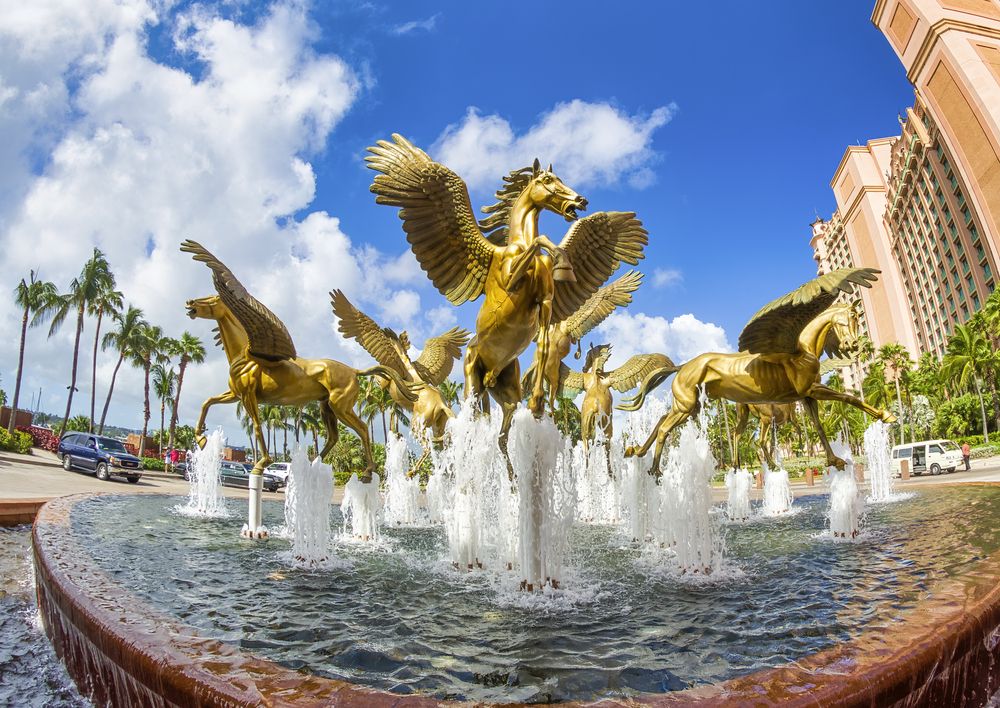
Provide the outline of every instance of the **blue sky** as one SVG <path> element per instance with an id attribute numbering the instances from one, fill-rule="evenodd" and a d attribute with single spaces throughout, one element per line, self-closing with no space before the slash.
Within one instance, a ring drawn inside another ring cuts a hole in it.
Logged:
<path id="1" fill-rule="evenodd" d="M 538 157 L 589 199 L 591 210 L 635 210 L 650 232 L 643 285 L 626 315 L 616 316 L 591 339 L 615 341 L 617 357 L 655 347 L 680 360 L 734 343 L 743 324 L 761 305 L 813 276 L 808 224 L 834 207 L 829 181 L 847 145 L 897 132 L 897 115 L 912 102 L 912 91 L 885 38 L 869 22 L 872 0 L 813 2 L 631 3 L 536 3 L 529 9 L 487 3 L 300 2 L 158 4 L 143 0 L 52 1 L 41 8 L 11 7 L 0 30 L 0 157 L 8 167 L 0 177 L 0 262 L 10 290 L 32 267 L 64 289 L 95 245 L 107 252 L 125 296 L 172 336 L 186 329 L 211 342 L 210 324 L 185 318 L 183 300 L 210 292 L 209 272 L 176 250 L 182 238 L 198 239 L 228 263 L 247 286 L 287 322 L 300 352 L 368 366 L 371 359 L 336 334 L 325 294 L 337 286 L 383 323 L 410 331 L 416 343 L 455 322 L 470 327 L 479 303 L 453 311 L 417 269 L 393 209 L 374 204 L 364 148 L 399 131 L 469 180 L 475 208 L 488 203 L 501 175 Z M 30 333 L 25 390 L 44 389 L 43 410 L 63 410 L 72 327 L 48 340 L 40 329 Z M 189 370 L 180 417 L 192 420 L 202 399 L 224 387 L 226 362 L 214 349 L 206 365 Z M 9 299 L 0 301 L 0 386 L 12 388 L 20 316 Z M 141 404 L 141 376 L 125 367 L 110 420 L 135 427 Z M 103 398 L 115 360 L 108 354 L 98 356 L 98 395 Z M 558 240 L 566 230 L 565 221 L 547 214 L 541 230 Z M 219 409 L 210 420 L 235 428 L 231 410 Z M 74 414 L 87 411 L 89 380 L 74 405 Z M 90 374 L 90 355 L 83 355 L 80 377 Z M 88 320 L 83 349 L 94 332 Z"/>

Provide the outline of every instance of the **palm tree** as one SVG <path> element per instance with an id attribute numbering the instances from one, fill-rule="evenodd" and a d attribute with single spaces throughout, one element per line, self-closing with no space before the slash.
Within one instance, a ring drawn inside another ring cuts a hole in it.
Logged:
<path id="1" fill-rule="evenodd" d="M 580 440 L 581 436 L 582 416 L 580 410 L 576 405 L 572 397 L 563 395 L 559 395 L 557 399 L 555 415 L 554 416 L 557 427 L 563 434 L 571 439 L 574 443 Z"/>
<path id="2" fill-rule="evenodd" d="M 174 444 L 174 435 L 178 417 L 179 402 L 186 368 L 189 362 L 199 364 L 204 362 L 206 357 L 206 350 L 200 339 L 186 331 L 176 341 L 176 347 L 173 353 L 179 357 L 176 392 L 172 408 L 168 445 L 172 448 Z"/>
<path id="3" fill-rule="evenodd" d="M 59 329 L 69 314 L 75 310 L 77 317 L 71 372 L 66 408 L 61 428 L 64 428 L 69 418 L 72 405 L 73 395 L 76 390 L 80 339 L 83 331 L 85 314 L 89 308 L 103 292 L 114 289 L 115 281 L 106 257 L 99 249 L 94 248 L 92 256 L 84 265 L 80 275 L 71 281 L 68 292 L 53 299 L 46 309 L 53 312 L 49 333 L 50 337 Z"/>
<path id="4" fill-rule="evenodd" d="M 908 352 L 901 344 L 893 343 L 880 346 L 877 355 L 877 360 L 883 364 L 884 368 L 891 370 L 893 375 L 893 381 L 895 388 L 898 409 L 901 417 L 904 415 L 901 395 L 900 380 L 904 371 L 909 371 L 911 363 Z M 899 444 L 903 444 L 904 424 L 899 424 Z"/>
<path id="5" fill-rule="evenodd" d="M 23 278 L 15 289 L 15 302 L 23 311 L 17 374 L 15 381 L 15 386 L 8 425 L 8 433 L 14 433 L 16 413 L 18 408 L 20 388 L 23 374 L 23 366 L 26 341 L 26 334 L 29 323 L 29 317 L 32 312 L 44 312 L 57 296 L 57 287 L 51 282 L 38 280 L 36 271 L 32 270 L 27 281 Z M 31 326 L 38 324 L 37 318 L 31 321 Z"/>
<path id="6" fill-rule="evenodd" d="M 458 404 L 464 384 L 450 379 L 447 379 L 440 384 L 438 388 L 446 405 L 453 406 Z"/>
<path id="7" fill-rule="evenodd" d="M 380 386 L 374 377 L 365 377 L 361 383 L 361 390 L 358 401 L 360 406 L 359 415 L 368 422 L 371 436 L 373 437 L 372 422 L 376 414 L 381 413 L 383 433 L 383 440 L 387 439 L 387 430 L 385 414 L 390 405 L 391 401 L 388 391 Z"/>
<path id="8" fill-rule="evenodd" d="M 139 454 L 141 458 L 145 450 L 145 442 L 148 431 L 148 423 L 151 415 L 150 408 L 150 374 L 154 364 L 165 364 L 168 360 L 167 352 L 171 350 L 171 340 L 163 335 L 161 328 L 147 323 L 142 328 L 137 338 L 137 346 L 133 353 L 133 363 L 143 368 L 144 374 L 144 393 L 143 426 L 140 442 Z"/>
<path id="9" fill-rule="evenodd" d="M 956 383 L 960 388 L 967 389 L 970 381 L 979 399 L 982 418 L 984 442 L 988 443 L 988 429 L 985 405 L 979 382 L 979 373 L 994 356 L 990 350 L 986 338 L 974 327 L 958 324 L 949 340 L 946 353 L 943 359 L 941 368 L 942 376 Z"/>
<path id="10" fill-rule="evenodd" d="M 99 434 L 103 434 L 105 422 L 115 385 L 117 375 L 122 364 L 126 357 L 135 361 L 137 349 L 141 346 L 141 339 L 144 329 L 147 325 L 144 319 L 142 309 L 129 305 L 125 313 L 113 315 L 118 328 L 105 334 L 102 340 L 102 350 L 112 347 L 118 352 L 119 356 L 111 379 L 98 430 Z"/>
<path id="11" fill-rule="evenodd" d="M 100 336 L 102 321 L 105 314 L 113 316 L 121 312 L 123 305 L 123 293 L 114 289 L 114 277 L 112 273 L 109 285 L 106 289 L 102 289 L 88 305 L 88 314 L 97 317 L 94 340 L 92 366 L 92 379 L 90 409 L 91 426 L 88 432 L 93 432 L 95 413 L 97 353 Z"/>
<path id="12" fill-rule="evenodd" d="M 161 455 L 164 441 L 165 419 L 165 408 L 168 400 L 173 401 L 175 384 L 177 380 L 177 376 L 175 371 L 172 367 L 168 368 L 163 364 L 157 364 L 152 367 L 152 377 L 154 392 L 160 401 L 161 417 L 161 425 L 159 433 L 159 444 L 161 448 Z"/>

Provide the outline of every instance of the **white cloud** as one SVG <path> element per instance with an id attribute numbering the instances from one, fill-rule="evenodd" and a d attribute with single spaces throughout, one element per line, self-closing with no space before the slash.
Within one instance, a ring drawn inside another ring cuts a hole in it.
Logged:
<path id="1" fill-rule="evenodd" d="M 647 353 L 664 353 L 679 365 L 702 353 L 709 352 L 732 352 L 724 330 L 716 324 L 703 322 L 691 314 L 679 315 L 670 320 L 660 316 L 651 316 L 640 312 L 616 311 L 599 327 L 593 341 L 611 343 L 613 347 L 609 368 L 618 367 L 634 354 Z"/>
<path id="2" fill-rule="evenodd" d="M 524 133 L 517 135 L 508 121 L 497 114 L 484 116 L 472 106 L 462 121 L 447 127 L 430 149 L 435 158 L 463 177 L 471 189 L 491 188 L 499 185 L 501 176 L 518 167 L 529 165 L 536 157 L 544 163 L 553 163 L 555 172 L 572 187 L 611 185 L 626 179 L 635 189 L 652 185 L 656 177 L 650 166 L 657 159 L 651 145 L 653 133 L 668 122 L 676 111 L 675 104 L 658 108 L 648 115 L 629 115 L 607 103 L 589 103 L 579 99 L 555 106 Z"/>
<path id="3" fill-rule="evenodd" d="M 392 27 L 391 32 L 397 35 L 405 35 L 420 30 L 430 32 L 434 30 L 440 14 L 438 13 L 423 20 L 409 21 Z"/>
<path id="4" fill-rule="evenodd" d="M 652 281 L 654 287 L 660 288 L 678 284 L 683 281 L 683 275 L 678 269 L 660 268 L 654 269 Z"/>
<path id="5" fill-rule="evenodd" d="M 186 319 L 183 301 L 213 292 L 208 269 L 177 250 L 182 238 L 198 240 L 228 264 L 245 285 L 285 320 L 302 356 L 328 356 L 366 367 L 372 361 L 336 334 L 327 292 L 339 286 L 360 306 L 372 309 L 382 301 L 394 303 L 388 316 L 417 318 L 416 329 L 425 321 L 416 291 L 397 291 L 421 274 L 410 253 L 385 255 L 351 241 L 337 218 L 319 210 L 291 219 L 310 205 L 315 193 L 315 175 L 310 162 L 361 90 L 354 71 L 336 55 L 315 53 L 311 44 L 316 31 L 298 2 L 276 2 L 255 25 L 243 25 L 218 16 L 199 6 L 179 18 L 157 14 L 165 5 L 123 1 L 11 3 L 0 0 L 0 97 L 0 125 L 4 134 L 0 157 L 17 156 L 11 176 L 0 177 L 0 266 L 12 282 L 34 268 L 64 289 L 96 245 L 106 252 L 127 300 L 143 308 L 148 319 L 175 337 L 186 329 L 200 337 L 210 349 L 207 363 L 188 368 L 181 404 L 181 420 L 193 421 L 203 399 L 224 389 L 228 370 L 221 351 L 211 346 L 211 323 Z M 42 410 L 63 412 L 73 329 L 71 322 L 48 344 L 40 330 L 30 332 L 24 392 L 44 387 Z M 198 60 L 200 75 L 158 62 L 147 53 L 147 28 L 155 23 L 173 23 L 176 50 Z M 109 420 L 116 424 L 141 425 L 141 373 L 126 366 L 121 371 Z M 19 318 L 9 297 L 0 299 L 0 371 L 9 390 L 15 374 Z M 89 340 L 94 324 L 88 319 L 82 345 L 80 380 L 73 413 L 83 412 L 89 399 Z M 221 407 L 209 417 L 212 424 L 224 424 L 230 436 L 242 440 L 231 407 Z M 111 374 L 110 354 L 99 355 L 98 411 Z"/>

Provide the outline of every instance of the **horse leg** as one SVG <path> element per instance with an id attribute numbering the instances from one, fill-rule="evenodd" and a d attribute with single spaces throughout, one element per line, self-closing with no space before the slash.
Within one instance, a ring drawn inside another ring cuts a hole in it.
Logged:
<path id="1" fill-rule="evenodd" d="M 469 344 L 463 363 L 465 384 L 464 389 L 466 398 L 477 398 L 483 414 L 489 414 L 489 397 L 485 395 L 486 391 L 483 381 L 482 368 L 475 345 Z"/>
<path id="2" fill-rule="evenodd" d="M 203 403 L 198 422 L 195 428 L 194 433 L 196 441 L 200 448 L 204 448 L 207 442 L 207 438 L 203 435 L 208 411 L 213 405 L 221 403 L 231 403 L 237 400 L 235 394 L 230 390 L 226 392 L 209 398 Z"/>
<path id="3" fill-rule="evenodd" d="M 809 398 L 817 400 L 832 400 L 845 402 L 875 418 L 887 423 L 895 422 L 896 418 L 888 411 L 883 411 L 873 407 L 861 399 L 845 392 L 837 391 L 819 383 L 815 383 L 810 388 L 807 394 Z"/>
<path id="4" fill-rule="evenodd" d="M 243 401 L 246 413 L 253 423 L 255 436 L 261 453 L 250 474 L 263 474 L 263 470 L 270 465 L 273 460 L 269 455 L 260 420 L 259 411 L 255 396 L 251 395 L 245 397 Z"/>
<path id="5" fill-rule="evenodd" d="M 327 400 L 320 400 L 319 405 L 322 420 L 326 430 L 326 442 L 322 450 L 319 454 L 319 458 L 322 460 L 330 453 L 336 444 L 339 438 L 339 431 L 337 418 L 332 408 Z"/>
<path id="6" fill-rule="evenodd" d="M 536 373 L 534 379 L 532 393 L 528 401 L 528 406 L 537 420 L 544 416 L 545 398 L 543 386 L 544 375 L 536 375 L 543 373 L 545 365 L 549 357 L 550 345 L 550 324 L 552 313 L 552 293 L 550 290 L 539 304 L 539 330 L 534 362 Z M 553 388 L 550 381 L 550 391 L 555 391 L 558 387 L 558 380 Z M 520 391 L 518 390 L 518 398 L 520 398 Z M 553 392 L 553 406 L 555 397 Z"/>
<path id="7" fill-rule="evenodd" d="M 352 407 L 341 407 L 340 410 L 335 409 L 335 413 L 340 420 L 357 434 L 361 440 L 366 463 L 363 475 L 360 478 L 362 482 L 367 483 L 371 482 L 375 466 L 371 448 L 371 442 L 366 425 L 355 413 Z"/>
<path id="8" fill-rule="evenodd" d="M 735 449 L 733 450 L 734 469 L 739 469 L 741 461 L 739 455 L 739 440 L 747 426 L 749 418 L 749 405 L 742 403 L 738 403 L 736 407 L 737 409 L 737 423 L 735 427 L 733 440 L 729 442 Z"/>
<path id="9" fill-rule="evenodd" d="M 804 398 L 803 403 L 813 423 L 827 456 L 827 467 L 831 466 L 843 471 L 847 463 L 833 452 L 821 423 L 819 415 L 819 405 L 817 400 L 812 398 Z"/>
<path id="10" fill-rule="evenodd" d="M 498 438 L 498 445 L 505 459 L 508 473 L 509 480 L 512 484 L 515 476 L 508 450 L 509 433 L 513 416 L 520 399 L 519 363 L 516 359 L 501 371 L 496 384 L 489 392 L 501 407 L 503 415 Z"/>
<path id="11" fill-rule="evenodd" d="M 649 473 L 658 479 L 661 475 L 660 463 L 666 439 L 672 430 L 679 426 L 696 413 L 698 405 L 698 390 L 696 386 L 686 386 L 676 379 L 672 388 L 674 399 L 671 411 L 662 417 L 654 430 L 642 446 L 637 450 L 630 445 L 625 451 L 625 457 L 645 455 L 655 440 L 656 444 L 652 464 Z"/>

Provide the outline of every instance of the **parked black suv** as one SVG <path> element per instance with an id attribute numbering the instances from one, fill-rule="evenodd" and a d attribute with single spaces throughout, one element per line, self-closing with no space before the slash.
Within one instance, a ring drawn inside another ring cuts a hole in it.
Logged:
<path id="1" fill-rule="evenodd" d="M 115 439 L 84 433 L 69 432 L 62 436 L 58 448 L 58 455 L 62 458 L 63 468 L 68 471 L 74 468 L 93 473 L 101 480 L 107 480 L 112 475 L 124 476 L 130 483 L 137 483 L 141 477 L 142 465 L 140 458 L 128 453 L 123 444 Z"/>

